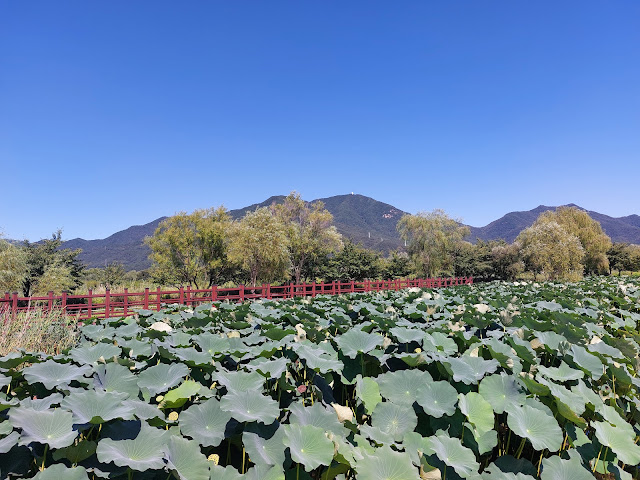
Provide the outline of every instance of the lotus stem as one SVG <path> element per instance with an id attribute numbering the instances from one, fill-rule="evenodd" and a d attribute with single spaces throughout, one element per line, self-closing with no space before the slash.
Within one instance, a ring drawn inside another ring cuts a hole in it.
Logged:
<path id="1" fill-rule="evenodd" d="M 592 472 L 595 472 L 597 468 L 602 451 L 602 447 L 603 448 L 601 445 L 596 461 L 592 470 Z"/>
<path id="2" fill-rule="evenodd" d="M 298 462 L 296 469 L 296 480 L 299 480 L 299 469 L 300 465 Z"/>
<path id="3" fill-rule="evenodd" d="M 522 438 L 518 449 L 516 455 L 516 459 L 519 459 L 521 455 L 524 448 L 526 442 L 526 438 Z"/>
<path id="4" fill-rule="evenodd" d="M 508 434 L 506 448 L 504 451 L 505 454 L 508 454 L 510 443 L 512 430 L 510 428 Z"/>
<path id="5" fill-rule="evenodd" d="M 45 444 L 45 447 L 42 462 L 41 466 L 39 470 L 42 471 L 45 469 L 45 465 L 47 453 L 48 452 L 49 444 Z"/>
<path id="6" fill-rule="evenodd" d="M 540 455 L 537 468 L 537 473 L 538 477 L 540 476 L 540 472 L 541 464 L 543 458 L 544 452 L 545 450 L 543 449 L 540 454 Z"/>
<path id="7" fill-rule="evenodd" d="M 131 467 L 128 467 L 128 480 L 132 480 L 133 479 L 133 475 Z"/>

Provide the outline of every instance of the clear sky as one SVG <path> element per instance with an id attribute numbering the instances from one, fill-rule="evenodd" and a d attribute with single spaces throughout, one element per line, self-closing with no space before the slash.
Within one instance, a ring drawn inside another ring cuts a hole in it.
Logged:
<path id="1" fill-rule="evenodd" d="M 410 212 L 440 208 L 472 225 L 481 226 L 513 210 L 572 203 L 616 217 L 640 212 L 640 3 L 636 1 L 332 1 L 64 1 L 1 1 L 0 6 L 0 230 L 9 238 L 37 240 L 62 227 L 64 237 L 102 238 L 131 225 L 146 223 L 162 215 L 220 205 L 236 209 L 295 189 L 308 199 L 354 192 L 370 196 Z"/>

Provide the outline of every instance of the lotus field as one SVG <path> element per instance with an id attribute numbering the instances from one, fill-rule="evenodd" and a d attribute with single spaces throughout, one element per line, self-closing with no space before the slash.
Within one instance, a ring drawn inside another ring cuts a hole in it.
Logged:
<path id="1" fill-rule="evenodd" d="M 178 305 L 156 312 L 140 310 L 135 317 L 101 320 L 82 328 L 80 344 L 58 356 L 19 351 L 0 358 L 0 478 L 72 479 L 140 479 L 229 480 L 310 479 L 411 480 L 428 479 L 563 480 L 640 478 L 639 420 L 640 286 L 639 280 L 595 278 L 572 284 L 494 283 L 454 287 L 433 291 L 415 289 L 238 304 L 203 304 L 192 310 Z"/>

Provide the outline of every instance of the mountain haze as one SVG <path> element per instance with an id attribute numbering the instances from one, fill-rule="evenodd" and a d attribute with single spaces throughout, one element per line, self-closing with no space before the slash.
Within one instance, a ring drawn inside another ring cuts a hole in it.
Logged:
<path id="1" fill-rule="evenodd" d="M 348 194 L 316 199 L 323 202 L 328 211 L 332 213 L 337 230 L 346 237 L 367 247 L 386 253 L 403 245 L 396 229 L 396 223 L 405 212 L 389 204 L 359 194 Z M 150 250 L 144 243 L 144 238 L 153 234 L 159 223 L 167 217 L 161 217 L 143 225 L 131 226 L 104 239 L 88 240 L 77 238 L 64 242 L 63 248 L 81 248 L 80 260 L 90 267 L 102 267 L 112 262 L 120 262 L 129 270 L 141 270 L 151 266 L 148 257 Z M 503 239 L 511 243 L 522 230 L 532 225 L 541 212 L 558 208 L 553 206 L 541 205 L 531 210 L 511 212 L 483 227 L 470 227 L 471 231 L 468 241 Z M 616 242 L 624 242 L 640 244 L 640 215 L 632 215 L 616 218 L 592 211 L 586 211 L 596 220 L 600 222 L 605 232 Z M 281 195 L 271 197 L 260 203 L 229 211 L 232 218 L 238 219 L 257 208 L 283 202 L 286 197 Z"/>

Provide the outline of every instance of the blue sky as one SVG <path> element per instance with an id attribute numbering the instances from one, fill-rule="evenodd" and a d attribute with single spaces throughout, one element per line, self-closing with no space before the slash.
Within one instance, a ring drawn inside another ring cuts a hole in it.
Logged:
<path id="1" fill-rule="evenodd" d="M 640 212 L 640 1 L 435 2 L 421 1 L 210 1 L 29 1 L 2 2 L 0 9 L 0 230 L 9 238 L 41 239 L 60 227 L 64 237 L 102 238 L 121 229 L 179 211 L 221 205 L 237 208 L 297 189 L 306 200 L 355 191 L 411 212 L 440 208 L 472 225 L 480 227 L 509 211 L 572 203 L 616 217 Z"/>

